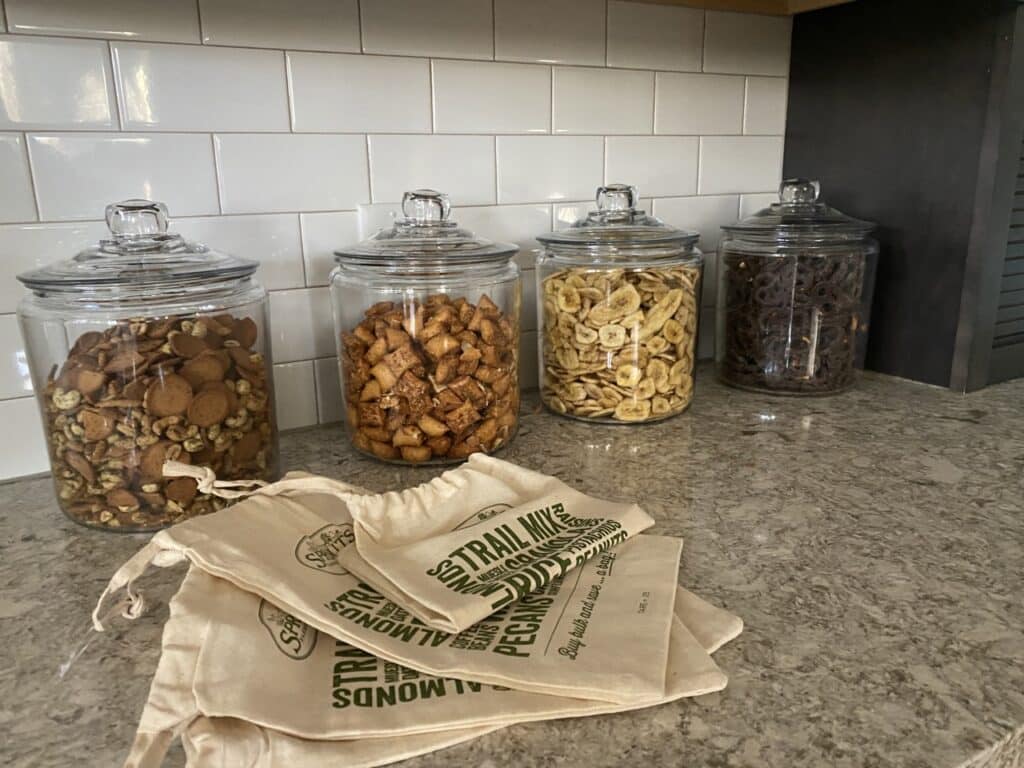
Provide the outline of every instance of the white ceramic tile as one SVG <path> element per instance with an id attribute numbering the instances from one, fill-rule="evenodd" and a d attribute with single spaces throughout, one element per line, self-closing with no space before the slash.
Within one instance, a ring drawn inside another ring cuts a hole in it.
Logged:
<path id="1" fill-rule="evenodd" d="M 372 0 L 361 3 L 361 17 L 364 52 L 479 59 L 493 59 L 492 6 L 491 0 L 434 0 L 428 3 L 421 0 Z"/>
<path id="2" fill-rule="evenodd" d="M 549 231 L 551 218 L 550 205 L 534 204 L 532 205 L 508 205 L 455 208 L 451 215 L 461 225 L 490 240 L 516 244 L 521 249 L 515 260 L 525 269 L 532 269 L 535 262 L 535 251 L 539 245 L 535 238 Z"/>
<path id="3" fill-rule="evenodd" d="M 25 356 L 24 345 L 15 315 L 0 315 L 0 399 L 22 397 L 32 394 L 33 390 L 28 364 Z"/>
<path id="4" fill-rule="evenodd" d="M 0 401 L 0 420 L 8 434 L 18 436 L 18 450 L 6 450 L 0 453 L 0 480 L 41 473 L 49 471 L 49 465 L 40 413 L 35 398 L 21 398 L 12 400 Z"/>
<path id="5" fill-rule="evenodd" d="M 324 357 L 336 354 L 336 347 L 333 337 L 333 321 L 328 288 L 314 288 L 271 292 L 270 297 L 272 347 L 272 359 L 277 364 Z"/>
<path id="6" fill-rule="evenodd" d="M 319 423 L 324 424 L 342 421 L 344 417 L 344 410 L 342 400 L 340 384 L 340 375 L 337 356 L 314 360 L 314 365 Z"/>
<path id="7" fill-rule="evenodd" d="M 704 11 L 700 9 L 611 0 L 608 4 L 608 41 L 607 62 L 608 66 L 658 70 L 701 71 L 704 21 Z"/>
<path id="8" fill-rule="evenodd" d="M 790 45 L 792 17 L 760 15 L 756 14 L 708 11 L 705 20 L 705 29 L 703 71 L 708 72 L 761 75 L 787 76 L 789 69 Z"/>
<path id="9" fill-rule="evenodd" d="M 500 60 L 593 65 L 605 65 L 605 0 L 495 0 L 495 58 Z"/>
<path id="10" fill-rule="evenodd" d="M 235 131 L 288 130 L 287 95 L 283 53 L 274 51 L 143 43 L 116 43 L 111 45 L 123 124 L 126 130 L 205 131 Z"/>
<path id="11" fill-rule="evenodd" d="M 25 288 L 15 279 L 15 275 L 70 257 L 109 233 L 103 222 L 84 222 L 72 224 L 37 224 L 0 226 L 0 261 L 3 265 L 0 280 L 0 313 L 15 312 L 18 303 L 25 294 Z"/>
<path id="12" fill-rule="evenodd" d="M 637 187 L 641 194 L 652 196 L 674 196 L 696 194 L 699 139 L 695 137 L 655 136 L 651 137 L 613 136 L 606 139 L 606 158 L 605 183 L 626 183 Z"/>
<path id="13" fill-rule="evenodd" d="M 255 277 L 268 290 L 296 288 L 304 286 L 304 273 L 298 216 L 294 214 L 269 214 L 263 215 L 206 217 L 177 219 L 172 222 L 170 228 L 188 239 L 202 242 L 213 248 L 233 255 L 258 261 L 260 265 Z"/>
<path id="14" fill-rule="evenodd" d="M 574 67 L 570 68 L 554 67 L 552 83 L 552 118 L 554 133 L 589 134 L 650 134 L 652 129 L 654 98 L 654 75 L 650 72 Z"/>
<path id="15" fill-rule="evenodd" d="M 698 245 L 703 251 L 711 251 L 716 248 L 720 238 L 720 226 L 737 220 L 739 200 L 737 195 L 722 195 L 720 196 L 701 196 L 670 198 L 659 198 L 654 201 L 654 214 L 666 223 L 684 229 L 693 230 L 702 233 Z"/>
<path id="16" fill-rule="evenodd" d="M 539 388 L 538 368 L 538 335 L 536 331 L 528 331 L 521 334 L 520 341 L 520 391 L 533 391 Z"/>
<path id="17" fill-rule="evenodd" d="M 32 185 L 24 138 L 20 133 L 0 134 L 0 223 L 9 222 L 26 222 L 36 220 L 36 206 L 33 198 Z"/>
<path id="18" fill-rule="evenodd" d="M 355 135 L 221 134 L 214 137 L 222 205 L 225 213 L 273 212 L 352 209 L 369 198 L 365 138 Z"/>
<path id="19" fill-rule="evenodd" d="M 147 198 L 165 202 L 172 216 L 215 214 L 219 212 L 211 141 L 209 135 L 163 134 L 118 134 L 53 133 L 49 134 L 29 134 L 29 149 L 42 220 L 93 219 L 102 216 L 106 205 L 111 202 L 128 198 Z"/>
<path id="20" fill-rule="evenodd" d="M 287 430 L 315 425 L 317 421 L 317 399 L 313 365 L 311 360 L 273 366 L 273 379 L 277 421 L 279 429 Z"/>
<path id="21" fill-rule="evenodd" d="M 656 84 L 654 132 L 661 134 L 740 134 L 742 127 L 744 92 L 744 77 L 700 74 L 656 73 Z"/>
<path id="22" fill-rule="evenodd" d="M 195 0 L 162 0 L 158 2 L 140 2 L 136 0 L 25 0 L 4 0 L 11 32 L 116 39 L 130 39 L 175 42 L 199 42 L 198 14 Z"/>
<path id="23" fill-rule="evenodd" d="M 551 72 L 549 67 L 536 65 L 455 61 L 433 61 L 434 131 L 441 133 L 546 133 L 550 131 L 551 115 Z"/>
<path id="24" fill-rule="evenodd" d="M 516 203 L 586 199 L 593 195 L 603 176 L 603 139 L 599 137 L 551 136 L 499 136 L 497 140 L 498 168 L 498 197 L 500 203 Z"/>
<path id="25" fill-rule="evenodd" d="M 8 36 L 0 36 L 0 129 L 43 129 L 66 128 L 100 130 L 117 128 L 109 54 L 106 43 L 100 41 Z"/>
<path id="26" fill-rule="evenodd" d="M 356 52 L 360 51 L 359 17 L 358 0 L 305 0 L 299 5 L 287 3 L 280 0 L 199 0 L 202 23 L 203 42 L 217 45 L 267 48 Z"/>
<path id="27" fill-rule="evenodd" d="M 397 57 L 310 53 L 287 53 L 293 124 L 294 131 L 385 132 L 406 132 L 427 133 L 431 132 L 430 91 L 430 65 L 427 59 Z"/>
<path id="28" fill-rule="evenodd" d="M 782 135 L 785 131 L 788 88 L 787 78 L 763 77 L 747 77 L 744 116 L 744 134 L 755 134 Z"/>
<path id="29" fill-rule="evenodd" d="M 486 204 L 495 202 L 494 138 L 487 136 L 419 136 L 379 135 L 370 137 L 370 161 L 373 197 L 374 202 L 400 201 L 405 191 L 420 188 L 436 189 L 447 193 L 454 205 Z"/>
<path id="30" fill-rule="evenodd" d="M 781 177 L 783 154 L 783 137 L 728 137 L 712 136 L 701 138 L 700 163 L 698 190 L 700 194 L 714 194 L 744 192 L 761 192 L 777 188 Z"/>
<path id="31" fill-rule="evenodd" d="M 322 286 L 328 284 L 328 275 L 335 265 L 334 251 L 341 247 L 351 245 L 362 239 L 359 234 L 357 216 L 356 212 L 330 212 L 301 214 L 302 247 L 305 263 L 306 282 L 308 286 Z"/>
<path id="32" fill-rule="evenodd" d="M 391 229 L 396 218 L 402 216 L 400 201 L 362 205 L 358 206 L 356 213 L 357 219 L 357 240 L 365 240 L 382 229 Z M 457 215 L 453 214 L 457 220 Z"/>
<path id="33" fill-rule="evenodd" d="M 759 193 L 757 194 L 745 194 L 740 196 L 740 205 L 739 218 L 742 219 L 752 215 L 774 203 L 778 202 L 779 198 L 778 193 Z"/>

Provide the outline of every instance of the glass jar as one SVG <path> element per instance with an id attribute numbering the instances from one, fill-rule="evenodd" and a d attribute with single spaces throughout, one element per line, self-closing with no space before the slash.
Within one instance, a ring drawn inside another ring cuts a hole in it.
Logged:
<path id="1" fill-rule="evenodd" d="M 167 231 L 167 208 L 161 203 L 132 199 L 106 207 L 110 237 L 62 262 L 17 276 L 30 291 L 17 311 L 41 412 L 58 503 L 71 520 L 91 527 L 127 532 L 154 530 L 220 508 L 228 502 L 201 494 L 192 478 L 163 479 L 162 465 L 167 459 L 211 468 L 221 480 L 275 479 L 279 468 L 268 337 L 267 292 L 252 278 L 258 263 L 225 255 Z"/>
<path id="2" fill-rule="evenodd" d="M 820 185 L 815 181 L 791 178 L 780 185 L 780 201 L 733 225 L 725 226 L 719 250 L 716 326 L 716 370 L 721 381 L 732 386 L 762 392 L 798 395 L 832 394 L 844 390 L 854 382 L 854 369 L 863 366 L 878 244 L 867 236 L 875 225 L 845 215 L 819 201 Z"/>
<path id="3" fill-rule="evenodd" d="M 597 210 L 565 229 L 538 238 L 544 247 L 536 268 L 542 401 L 553 412 L 585 420 L 613 423 L 639 423 L 660 420 L 685 411 L 693 395 L 703 257 L 695 246 L 699 233 L 672 228 L 636 209 L 637 193 L 634 187 L 617 184 L 597 188 Z"/>
<path id="4" fill-rule="evenodd" d="M 513 259 L 517 246 L 480 239 L 451 221 L 448 196 L 434 190 L 417 190 L 404 194 L 401 217 L 366 241 L 336 252 L 336 265 L 330 279 L 347 432 L 354 448 L 388 462 L 421 464 L 457 462 L 476 452 L 491 453 L 511 441 L 518 427 L 521 283 L 520 269 Z"/>

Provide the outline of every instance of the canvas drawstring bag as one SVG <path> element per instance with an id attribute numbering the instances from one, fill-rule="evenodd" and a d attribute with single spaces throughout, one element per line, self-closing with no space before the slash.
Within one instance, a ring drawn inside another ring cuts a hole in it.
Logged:
<path id="1" fill-rule="evenodd" d="M 257 490 L 231 507 L 160 531 L 114 575 L 92 618 L 99 630 L 105 598 L 124 587 L 128 590 L 127 617 L 138 616 L 142 603 L 132 584 L 150 565 L 165 566 L 188 560 L 202 570 L 261 597 L 310 626 L 390 662 L 431 674 L 552 695 L 573 696 L 616 703 L 643 702 L 662 695 L 681 546 L 680 539 L 646 535 L 635 537 L 550 580 L 545 588 L 503 608 L 483 622 L 458 635 L 429 627 L 358 579 L 337 558 L 356 538 L 348 506 L 362 495 L 359 488 L 326 478 L 295 473 Z M 494 477 L 494 488 L 512 488 L 511 481 L 503 475 Z M 472 463 L 475 472 L 494 469 L 490 461 Z M 489 483 L 477 478 L 473 485 L 482 495 Z M 215 480 L 205 479 L 207 490 L 219 491 Z"/>
<path id="2" fill-rule="evenodd" d="M 496 727 L 509 723 L 616 712 L 636 707 L 536 694 L 429 676 L 382 661 L 321 633 L 256 597 L 192 567 L 171 604 L 171 615 L 164 632 L 162 653 L 127 766 L 156 765 L 173 737 L 198 718 L 224 718 L 247 722 L 290 737 L 338 741 L 402 738 L 431 732 Z M 666 695 L 636 706 L 648 706 L 724 688 L 726 679 L 707 653 L 737 635 L 743 626 L 739 619 L 680 588 L 668 665 Z M 699 644 L 684 622 L 700 621 L 707 646 Z"/>
<path id="3" fill-rule="evenodd" d="M 638 505 L 606 501 L 582 494 L 556 478 L 481 454 L 475 454 L 463 465 L 421 485 L 401 491 L 355 496 L 347 501 L 353 521 L 354 545 L 339 553 L 340 564 L 430 627 L 453 633 L 461 631 L 528 594 L 544 589 L 551 581 L 653 525 L 653 520 Z"/>

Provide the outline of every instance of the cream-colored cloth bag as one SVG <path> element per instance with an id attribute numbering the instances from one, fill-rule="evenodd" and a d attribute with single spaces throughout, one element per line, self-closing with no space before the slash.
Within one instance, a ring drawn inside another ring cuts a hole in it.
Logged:
<path id="1" fill-rule="evenodd" d="M 172 738 L 198 718 L 227 718 L 247 722 L 290 736 L 319 740 L 387 739 L 455 729 L 498 727 L 508 723 L 600 714 L 634 708 L 578 699 L 547 696 L 426 675 L 382 661 L 321 633 L 256 597 L 192 567 L 172 602 L 162 644 L 162 653 L 127 766 L 158 765 Z M 668 663 L 666 695 L 636 706 L 648 706 L 722 689 L 727 679 L 707 654 L 742 631 L 739 619 L 680 588 Z M 703 647 L 685 625 L 688 619 L 693 627 L 706 639 Z"/>
<path id="2" fill-rule="evenodd" d="M 460 632 L 528 594 L 544 589 L 550 582 L 654 524 L 652 519 L 638 505 L 605 501 L 582 494 L 556 478 L 481 454 L 472 454 L 466 463 L 422 485 L 396 492 L 355 496 L 347 501 L 353 518 L 354 544 L 338 554 L 340 564 L 427 625 L 448 632 Z"/>
<path id="3" fill-rule="evenodd" d="M 206 572 L 265 599 L 309 625 L 383 659 L 431 674 L 552 695 L 574 696 L 617 703 L 644 702 L 665 693 L 665 671 L 681 547 L 680 539 L 642 535 L 604 552 L 458 636 L 430 628 L 364 584 L 339 563 L 336 555 L 355 539 L 346 502 L 358 496 L 358 488 L 326 478 L 292 474 L 220 512 L 196 518 L 160 532 L 114 575 L 94 614 L 94 624 L 100 630 L 104 598 L 126 586 L 129 597 L 128 617 L 139 615 L 143 604 L 131 585 L 151 564 L 165 566 L 188 560 Z"/>
<path id="4" fill-rule="evenodd" d="M 315 741 L 296 738 L 240 720 L 197 718 L 182 735 L 188 768 L 337 768 L 372 768 L 450 747 L 500 729 L 502 726 L 460 729 L 386 739 L 366 739 L 350 741 Z"/>

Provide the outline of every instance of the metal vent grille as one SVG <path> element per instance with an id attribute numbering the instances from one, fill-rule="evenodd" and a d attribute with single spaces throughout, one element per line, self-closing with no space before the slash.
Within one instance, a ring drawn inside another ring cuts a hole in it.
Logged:
<path id="1" fill-rule="evenodd" d="M 993 337 L 993 348 L 990 360 L 990 383 L 1024 375 L 1024 143 L 1022 143 L 1020 152 L 1010 225 Z"/>

